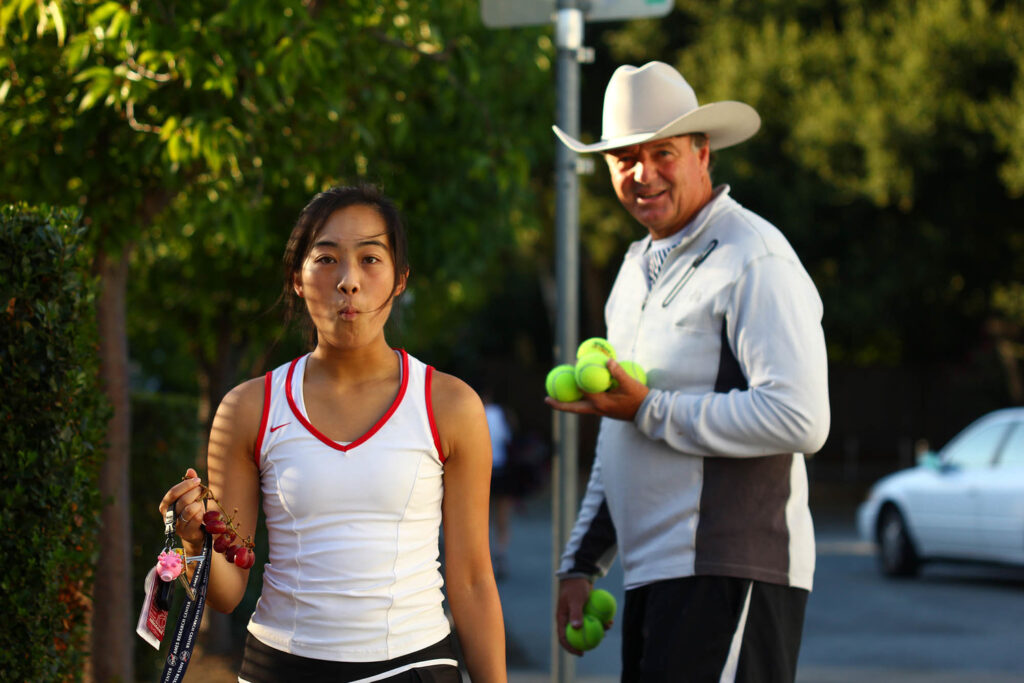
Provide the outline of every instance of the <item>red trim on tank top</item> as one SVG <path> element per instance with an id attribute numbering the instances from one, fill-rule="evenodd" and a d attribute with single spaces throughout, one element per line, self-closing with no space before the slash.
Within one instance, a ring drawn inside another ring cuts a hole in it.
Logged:
<path id="1" fill-rule="evenodd" d="M 272 379 L 272 371 L 268 371 L 265 375 L 264 388 L 264 397 L 261 420 L 256 443 L 254 449 L 253 457 L 258 470 L 260 466 L 260 458 L 265 432 L 269 419 Z"/>
<path id="2" fill-rule="evenodd" d="M 447 459 L 442 449 L 438 431 L 433 411 L 431 393 L 432 380 L 434 371 L 433 366 L 426 366 L 425 389 L 425 400 L 427 413 L 431 434 L 441 463 L 444 464 Z"/>
<path id="3" fill-rule="evenodd" d="M 294 359 L 289 366 L 285 386 L 287 400 L 291 410 L 300 423 L 304 425 L 309 432 L 327 446 L 345 452 L 360 445 L 365 442 L 384 426 L 400 405 L 406 391 L 409 375 L 408 355 L 403 349 L 399 349 L 401 361 L 401 384 L 397 396 L 386 413 L 362 436 L 346 445 L 342 445 L 326 436 L 316 429 L 299 410 L 292 393 L 292 385 L 294 370 L 301 357 Z"/>

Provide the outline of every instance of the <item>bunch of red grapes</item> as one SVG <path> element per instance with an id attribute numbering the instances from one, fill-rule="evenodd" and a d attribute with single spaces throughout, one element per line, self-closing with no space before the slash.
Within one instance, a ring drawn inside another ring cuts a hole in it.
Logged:
<path id="1" fill-rule="evenodd" d="M 239 539 L 232 518 L 223 514 L 222 510 L 208 510 L 203 517 L 203 523 L 207 532 L 214 535 L 213 547 L 216 552 L 223 553 L 228 561 L 243 569 L 248 569 L 253 566 L 255 559 L 251 538 Z M 207 494 L 220 509 L 220 505 L 207 488 Z"/>

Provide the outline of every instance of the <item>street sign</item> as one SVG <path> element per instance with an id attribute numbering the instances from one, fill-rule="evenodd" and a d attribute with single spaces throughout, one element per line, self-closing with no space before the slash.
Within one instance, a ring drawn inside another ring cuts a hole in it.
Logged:
<path id="1" fill-rule="evenodd" d="M 556 0 L 481 0 L 481 15 L 485 25 L 492 28 L 548 24 L 553 22 L 557 6 Z M 673 0 L 580 0 L 578 6 L 588 22 L 622 20 L 636 18 L 660 17 L 669 13 L 674 5 Z"/>

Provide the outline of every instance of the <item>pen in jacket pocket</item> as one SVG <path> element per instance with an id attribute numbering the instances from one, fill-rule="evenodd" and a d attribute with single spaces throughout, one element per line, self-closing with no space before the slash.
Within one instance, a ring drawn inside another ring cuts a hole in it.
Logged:
<path id="1" fill-rule="evenodd" d="M 664 299 L 662 303 L 662 307 L 667 307 L 676 296 L 686 283 L 692 276 L 696 268 L 700 266 L 707 258 L 713 250 L 718 246 L 718 239 L 712 239 L 711 241 L 701 254 L 696 257 L 680 279 Z"/>

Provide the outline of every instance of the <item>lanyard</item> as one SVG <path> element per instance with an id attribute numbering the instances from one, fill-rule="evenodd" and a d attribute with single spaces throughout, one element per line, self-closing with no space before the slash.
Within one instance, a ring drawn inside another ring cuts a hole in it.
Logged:
<path id="1" fill-rule="evenodd" d="M 164 683 L 179 683 L 183 680 L 197 637 L 205 604 L 212 552 L 212 534 L 206 534 L 202 554 L 198 559 L 190 585 L 195 597 L 191 599 L 186 593 L 184 605 L 180 614 L 160 681 Z"/>

